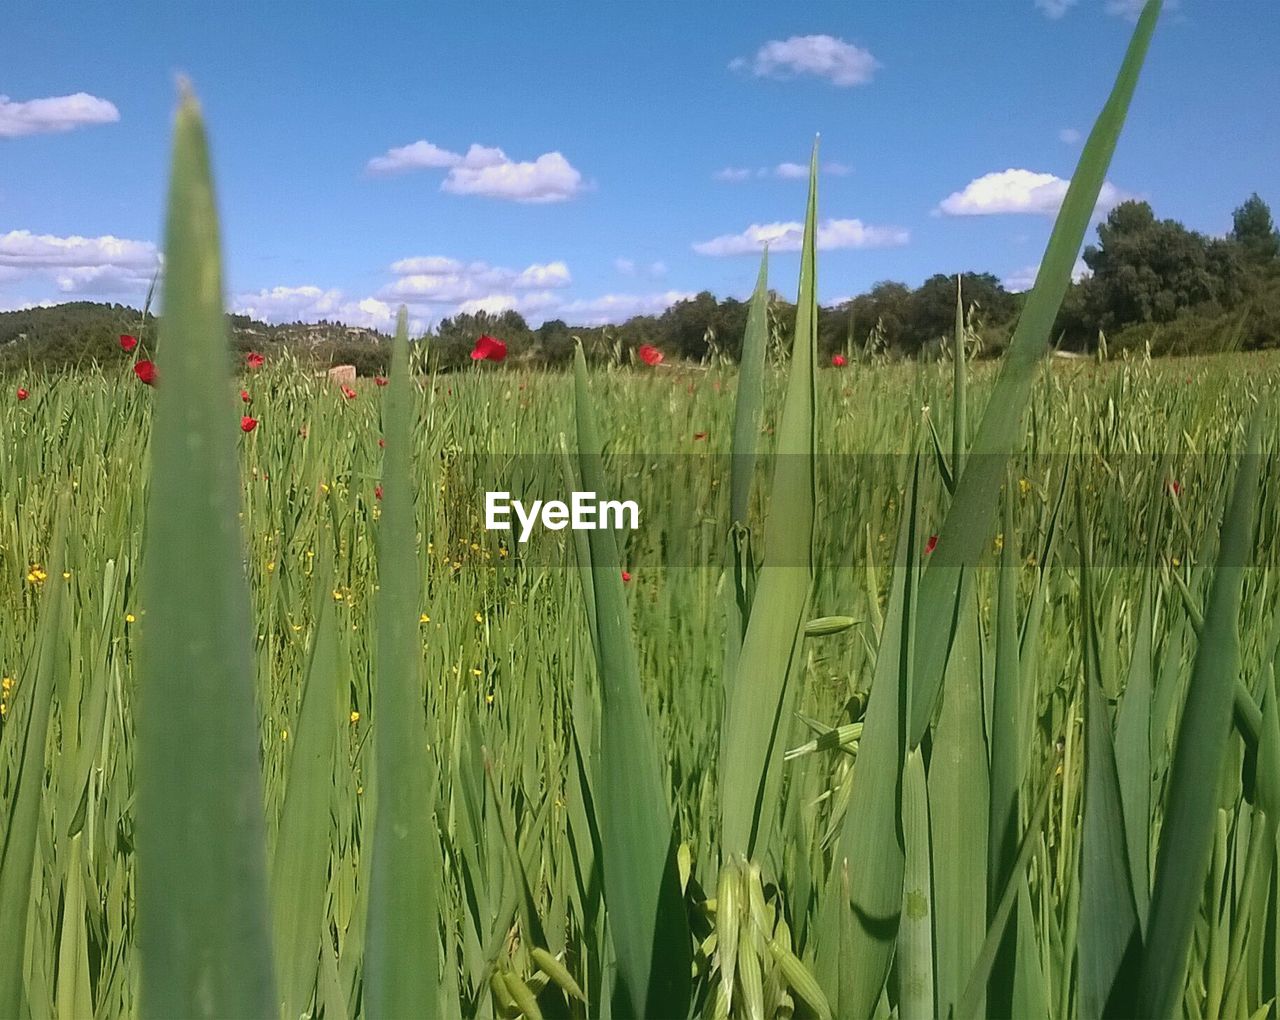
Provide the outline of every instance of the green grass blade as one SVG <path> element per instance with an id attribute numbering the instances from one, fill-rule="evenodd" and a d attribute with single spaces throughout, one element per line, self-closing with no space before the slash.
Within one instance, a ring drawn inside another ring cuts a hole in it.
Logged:
<path id="1" fill-rule="evenodd" d="M 401 307 L 394 342 L 392 372 L 386 395 L 386 445 L 378 557 L 377 643 L 378 669 L 373 696 L 376 803 L 365 956 L 365 1004 L 370 1017 L 428 1016 L 437 1013 L 440 982 L 436 876 L 440 866 L 434 807 L 436 766 L 427 744 L 419 630 L 421 583 L 417 548 L 412 465 L 414 384 L 409 373 L 407 312 Z"/>
<path id="2" fill-rule="evenodd" d="M 1081 837 L 1080 909 L 1078 922 L 1079 1010 L 1084 1017 L 1132 1014 L 1133 970 L 1141 948 L 1126 842 L 1125 822 L 1110 716 L 1104 692 L 1093 593 L 1093 573 L 1081 491 L 1078 486 L 1078 537 L 1081 553 L 1081 605 L 1085 682 L 1084 810 Z"/>
<path id="3" fill-rule="evenodd" d="M 763 411 L 763 377 L 768 330 L 768 253 L 767 247 L 762 256 L 756 285 L 751 298 L 744 335 L 735 404 L 731 452 L 731 483 L 730 522 L 746 524 L 747 520 Z"/>
<path id="4" fill-rule="evenodd" d="M 1160 8 L 1160 0 L 1149 0 L 1139 21 L 1110 96 L 1088 138 L 1054 226 L 1037 278 L 1022 312 L 968 456 L 968 466 L 957 482 L 955 497 L 939 533 L 938 544 L 921 581 L 916 652 L 915 685 L 908 735 L 912 747 L 918 744 L 928 726 L 941 686 L 952 634 L 950 625 L 959 597 L 962 564 L 976 564 L 989 540 L 995 502 L 1007 461 L 1020 433 L 1022 416 L 1055 320 L 1123 125 Z"/>
<path id="5" fill-rule="evenodd" d="M 763 377 L 768 334 L 767 247 L 762 256 L 756 287 L 751 300 L 745 329 L 735 402 L 730 469 L 730 526 L 726 538 L 725 586 L 726 638 L 723 684 L 725 704 L 730 700 L 754 585 L 750 548 L 750 532 L 747 526 L 763 409 Z"/>
<path id="6" fill-rule="evenodd" d="M 275 1013 L 269 928 L 262 785 L 248 589 L 242 566 L 244 546 L 238 522 L 237 412 L 229 376 L 217 219 L 204 129 L 197 101 L 188 95 L 182 98 L 176 119 L 166 244 L 166 269 L 151 458 L 151 483 L 143 561 L 143 600 L 147 613 L 141 635 L 140 688 L 137 715 L 137 908 L 141 963 L 141 1013 L 158 1017 L 269 1016 Z"/>
<path id="7" fill-rule="evenodd" d="M 605 900 L 617 960 L 620 1009 L 637 1020 L 653 1016 L 684 1016 L 689 1006 L 691 954 L 690 937 L 681 896 L 675 855 L 676 843 L 663 777 L 643 698 L 614 532 L 599 529 L 588 532 L 589 562 L 578 564 L 585 590 L 594 597 L 597 638 L 595 649 L 601 692 L 600 740 L 593 786 L 601 838 Z M 575 395 L 580 479 L 586 490 L 605 498 L 601 443 L 589 392 L 585 359 L 580 346 L 575 354 Z"/>
<path id="8" fill-rule="evenodd" d="M 1116 718 L 1115 757 L 1119 780 L 1132 885 L 1140 930 L 1145 934 L 1150 888 L 1150 865 L 1149 861 L 1151 796 L 1151 731 L 1153 684 L 1153 578 L 1148 570 L 1144 577 L 1136 636 L 1124 694 Z"/>
<path id="9" fill-rule="evenodd" d="M 929 810 L 922 750 L 918 748 L 908 753 L 903 776 L 902 807 L 902 823 L 905 863 L 902 918 L 897 939 L 897 965 L 900 989 L 899 998 L 900 1014 L 903 1020 L 929 1020 L 937 1015 L 934 999 L 934 962 L 932 892 Z"/>
<path id="10" fill-rule="evenodd" d="M 988 858 L 989 790 L 988 757 L 984 733 L 982 676 L 978 609 L 973 571 L 965 571 L 956 637 L 946 668 L 946 686 L 939 720 L 934 733 L 928 780 L 932 840 L 936 946 L 936 977 L 939 1008 L 944 1015 L 960 997 L 987 927 L 986 862 Z"/>
<path id="11" fill-rule="evenodd" d="M 954 480 L 958 480 L 963 472 L 964 459 L 968 446 L 967 423 L 967 390 L 965 349 L 966 343 L 966 326 L 962 292 L 962 277 L 958 276 L 957 281 L 953 360 L 953 441 L 951 466 Z M 954 492 L 954 484 L 947 487 Z"/>
<path id="12" fill-rule="evenodd" d="M 6 738 L 13 729 L 17 765 L 5 823 L 4 843 L 0 850 L 0 915 L 7 919 L 0 929 L 0 1017 L 18 1017 L 27 1012 L 24 976 L 29 908 L 32 898 L 32 878 L 39 843 L 41 803 L 44 781 L 47 737 L 58 668 L 67 655 L 58 631 L 67 586 L 61 577 L 64 554 L 63 537 L 68 500 L 62 497 L 53 539 L 48 586 L 43 594 L 40 620 L 35 637 L 29 683 L 22 684 L 21 717 L 15 707 L 5 730 Z"/>
<path id="13" fill-rule="evenodd" d="M 904 737 L 910 687 L 911 619 L 918 559 L 917 526 L 920 463 L 916 457 L 897 537 L 894 572 L 852 782 L 852 790 L 822 911 L 818 975 L 825 988 L 839 987 L 839 1016 L 870 1016 L 882 992 L 896 942 L 903 897 L 905 852 L 900 835 L 900 783 L 906 757 Z"/>
<path id="14" fill-rule="evenodd" d="M 321 953 L 331 842 L 330 806 L 337 752 L 341 695 L 334 602 L 331 596 L 330 559 L 326 557 L 317 573 L 317 606 L 310 658 L 303 681 L 300 705 L 290 741 L 291 747 L 284 799 L 271 865 L 272 918 L 281 1020 L 291 1020 L 306 1013 L 316 986 Z"/>
<path id="15" fill-rule="evenodd" d="M 722 854 L 749 857 L 767 843 L 775 806 L 773 798 L 781 766 L 793 660 L 803 643 L 802 631 L 810 593 L 814 504 L 814 437 L 817 318 L 815 270 L 817 190 L 817 144 L 811 158 L 809 195 L 802 252 L 795 336 L 788 383 L 779 425 L 769 513 L 765 528 L 765 551 L 725 718 L 720 766 Z"/>
<path id="16" fill-rule="evenodd" d="M 1171 1016 L 1178 1012 L 1193 929 L 1198 915 L 1213 844 L 1218 811 L 1220 777 L 1230 735 L 1234 685 L 1240 662 L 1238 619 L 1245 567 L 1254 539 L 1260 468 L 1259 444 L 1262 416 L 1260 412 L 1253 422 L 1222 525 L 1218 559 L 1174 749 L 1152 893 L 1146 950 L 1142 968 L 1140 1008 L 1150 1016 Z"/>

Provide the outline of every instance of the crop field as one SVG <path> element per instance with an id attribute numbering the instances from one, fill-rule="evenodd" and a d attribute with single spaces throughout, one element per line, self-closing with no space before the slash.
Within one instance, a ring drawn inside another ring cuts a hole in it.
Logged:
<path id="1" fill-rule="evenodd" d="M 436 374 L 400 316 L 390 377 L 339 386 L 282 357 L 232 365 L 222 304 L 217 220 L 200 108 L 184 95 L 176 119 L 161 323 L 119 366 L 6 380 L 0 420 L 0 1017 L 856 1018 L 860 1017 L 1273 1016 L 1280 979 L 1276 820 L 1280 818 L 1280 493 L 1275 425 L 1280 360 L 1264 354 L 1185 359 L 1049 357 L 1050 330 L 1126 112 L 1159 6 L 1150 3 L 1082 158 L 1009 349 L 998 362 L 972 361 L 968 310 L 958 294 L 955 332 L 942 360 L 894 364 L 854 350 L 832 367 L 815 363 L 817 155 L 812 164 L 795 322 L 772 316 L 763 261 L 738 366 L 671 367 L 618 351 L 578 351 L 572 375 L 489 362 Z M 533 499 L 581 491 L 638 503 L 636 530 L 540 530 L 529 539 L 484 526 L 486 491 Z"/>

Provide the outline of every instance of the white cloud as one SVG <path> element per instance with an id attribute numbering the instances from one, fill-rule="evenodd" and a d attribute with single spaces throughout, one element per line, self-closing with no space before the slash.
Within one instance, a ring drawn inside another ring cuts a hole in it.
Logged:
<path id="1" fill-rule="evenodd" d="M 790 78 L 799 75 L 809 75 L 822 78 L 837 86 L 852 86 L 869 82 L 880 65 L 870 52 L 830 35 L 810 35 L 770 41 L 761 46 L 753 58 L 737 58 L 728 65 L 734 70 L 750 70 L 756 77 Z"/>
<path id="2" fill-rule="evenodd" d="M 460 155 L 440 148 L 424 140 L 419 140 L 408 145 L 390 149 L 384 155 L 370 159 L 366 166 L 367 171 L 376 175 L 389 175 L 430 168 L 445 168 L 455 166 L 461 159 Z"/>
<path id="3" fill-rule="evenodd" d="M 384 176 L 424 169 L 448 169 L 440 189 L 453 194 L 482 196 L 526 203 L 544 203 L 564 201 L 580 193 L 585 187 L 581 173 L 558 151 L 545 153 L 530 161 L 517 162 L 508 158 L 502 149 L 473 143 L 464 154 L 449 151 L 425 140 L 393 149 L 368 161 L 365 168 L 371 175 Z"/>
<path id="4" fill-rule="evenodd" d="M 1015 270 L 1004 279 L 1002 283 L 1006 290 L 1016 293 L 1024 292 L 1031 289 L 1034 284 L 1040 265 L 1034 265 Z M 1074 264 L 1071 277 L 1073 282 L 1078 282 L 1092 273 L 1083 261 L 1079 259 Z"/>
<path id="5" fill-rule="evenodd" d="M 42 276 L 51 281 L 61 294 L 79 296 L 116 295 L 145 291 L 162 260 L 154 244 L 106 235 L 97 237 L 38 235 L 26 230 L 16 230 L 0 235 L 0 280 Z"/>
<path id="6" fill-rule="evenodd" d="M 236 295 L 232 302 L 232 311 L 269 323 L 329 321 L 388 330 L 394 325 L 395 311 L 389 304 L 372 297 L 352 301 L 339 289 L 326 290 L 312 284 L 295 287 L 280 287 Z"/>
<path id="7" fill-rule="evenodd" d="M 1073 145 L 1079 142 L 1082 136 L 1081 132 L 1077 129 L 1068 127 L 1061 129 L 1058 133 L 1059 140 L 1065 144 Z"/>
<path id="8" fill-rule="evenodd" d="M 704 242 L 694 244 L 693 249 L 700 254 L 716 256 L 737 255 L 758 252 L 767 244 L 772 252 L 799 251 L 803 237 L 803 224 L 797 221 L 753 224 L 738 234 L 723 235 Z M 816 246 L 822 250 L 857 248 L 879 248 L 905 245 L 909 240 L 909 232 L 901 227 L 868 225 L 857 219 L 830 219 L 818 224 Z"/>
<path id="9" fill-rule="evenodd" d="M 784 162 L 772 167 L 762 167 L 754 171 L 745 168 L 727 167 L 717 171 L 712 175 L 715 180 L 731 183 L 740 183 L 753 177 L 760 178 L 772 177 L 790 180 L 802 180 L 808 178 L 809 170 L 808 165 L 794 162 Z M 834 176 L 846 176 L 852 172 L 852 167 L 843 163 L 831 161 L 821 164 L 820 171 L 823 175 Z"/>
<path id="10" fill-rule="evenodd" d="M 1075 6 L 1078 0 L 1035 0 L 1035 6 L 1043 12 L 1049 19 L 1061 19 L 1071 7 Z"/>
<path id="11" fill-rule="evenodd" d="M 460 165 L 451 169 L 442 186 L 442 190 L 455 194 L 484 196 L 526 203 L 546 203 L 564 201 L 580 193 L 583 187 L 582 175 L 558 151 L 541 155 L 531 162 L 515 162 L 507 160 L 478 167 Z"/>
<path id="12" fill-rule="evenodd" d="M 614 260 L 614 268 L 621 275 L 633 277 L 647 277 L 651 279 L 659 279 L 666 275 L 667 267 L 663 261 L 655 261 L 646 265 L 638 264 L 635 260 L 627 258 L 619 258 Z"/>
<path id="13" fill-rule="evenodd" d="M 1136 21 L 1141 13 L 1145 5 L 1145 0 L 1107 0 L 1106 13 L 1125 18 L 1131 21 Z M 1165 0 L 1164 9 L 1166 13 L 1178 10 L 1180 6 L 1180 0 Z"/>
<path id="14" fill-rule="evenodd" d="M 578 299 L 558 305 L 555 309 L 555 317 L 563 319 L 572 325 L 588 326 L 622 322 L 633 316 L 659 314 L 679 301 L 694 298 L 694 293 L 675 290 L 643 294 L 611 293 L 587 299 Z"/>
<path id="15" fill-rule="evenodd" d="M 1023 169 L 1009 169 L 987 174 L 972 181 L 960 191 L 952 193 L 940 203 L 936 212 L 952 216 L 985 215 L 1007 213 L 1055 214 L 1066 194 L 1069 182 L 1052 174 L 1035 172 Z M 1105 182 L 1101 189 L 1097 206 L 1098 210 L 1107 210 L 1129 197 L 1109 182 Z"/>
<path id="16" fill-rule="evenodd" d="M 82 126 L 117 122 L 120 117 L 118 109 L 109 101 L 81 92 L 70 95 L 35 99 L 23 102 L 12 101 L 8 96 L 0 95 L 0 138 L 69 131 Z"/>
<path id="17" fill-rule="evenodd" d="M 511 291 L 525 291 L 564 287 L 572 282 L 571 272 L 563 261 L 532 264 L 522 270 L 494 266 L 482 261 L 464 263 L 459 260 L 438 256 L 404 258 L 393 263 L 390 270 L 399 277 L 382 291 L 381 296 L 414 304 L 455 304 L 505 294 Z"/>

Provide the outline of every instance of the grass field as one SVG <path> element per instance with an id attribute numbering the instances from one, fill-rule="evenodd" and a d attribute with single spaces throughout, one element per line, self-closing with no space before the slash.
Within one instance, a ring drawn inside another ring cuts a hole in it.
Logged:
<path id="1" fill-rule="evenodd" d="M 17 379 L 23 398 L 0 401 L 0 806 L 0 1016 L 589 1017 L 1268 1016 L 1280 979 L 1276 819 L 1280 819 L 1279 623 L 1275 403 L 1280 361 L 1266 356 L 1106 362 L 1045 358 L 1052 324 L 1119 134 L 1159 6 L 1150 4 L 1082 158 L 1009 350 L 998 364 L 969 364 L 962 295 L 948 361 L 816 366 L 816 152 L 794 323 L 770 324 L 764 263 L 738 367 L 674 368 L 577 358 L 572 377 L 479 364 L 466 373 L 424 377 L 413 369 L 402 315 L 390 381 L 344 392 L 282 361 L 229 373 L 215 206 L 199 107 L 184 96 L 176 122 L 157 377 L 126 369 Z M 483 527 L 483 493 L 494 486 L 542 496 L 583 489 L 640 503 L 637 532 L 548 532 L 525 545 Z"/>

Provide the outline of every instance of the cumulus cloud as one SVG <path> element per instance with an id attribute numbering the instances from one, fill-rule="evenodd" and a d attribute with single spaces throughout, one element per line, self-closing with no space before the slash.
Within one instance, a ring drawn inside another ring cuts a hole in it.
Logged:
<path id="1" fill-rule="evenodd" d="M 636 315 L 652 315 L 659 314 L 679 301 L 693 299 L 694 293 L 675 290 L 640 294 L 626 293 L 610 293 L 591 298 L 578 299 L 560 304 L 555 308 L 555 316 L 576 325 L 599 325 L 622 322 Z"/>
<path id="2" fill-rule="evenodd" d="M 447 168 L 456 165 L 461 159 L 460 155 L 440 148 L 424 140 L 419 140 L 408 145 L 389 149 L 384 155 L 370 159 L 366 166 L 367 171 L 376 175 L 390 175 L 431 168 Z"/>
<path id="3" fill-rule="evenodd" d="M 563 261 L 532 264 L 521 270 L 494 266 L 482 261 L 465 262 L 440 256 L 428 256 L 402 259 L 392 263 L 391 270 L 398 278 L 382 291 L 381 297 L 413 304 L 455 304 L 522 291 L 543 290 L 568 286 L 572 281 L 571 273 Z"/>
<path id="4" fill-rule="evenodd" d="M 1106 9 L 1108 14 L 1125 18 L 1130 21 L 1136 21 L 1141 13 L 1145 5 L 1145 0 L 1107 0 Z M 1170 12 L 1178 10 L 1180 6 L 1180 0 L 1165 0 L 1164 7 L 1165 12 Z"/>
<path id="5" fill-rule="evenodd" d="M 372 297 L 356 300 L 349 299 L 340 289 L 326 289 L 311 284 L 293 287 L 280 286 L 255 292 L 235 295 L 232 302 L 233 312 L 269 323 L 330 321 L 387 330 L 394 325 L 395 311 L 389 304 Z"/>
<path id="6" fill-rule="evenodd" d="M 1062 18 L 1071 7 L 1075 6 L 1078 0 L 1035 0 L 1035 6 L 1043 12 L 1047 18 L 1056 20 Z"/>
<path id="7" fill-rule="evenodd" d="M 803 224 L 797 221 L 753 224 L 740 233 L 724 235 L 693 245 L 694 251 L 704 255 L 727 256 L 759 252 L 767 243 L 772 252 L 799 251 L 803 237 Z M 901 227 L 868 225 L 857 219 L 829 219 L 818 224 L 816 242 L 818 248 L 824 250 L 859 248 L 879 248 L 905 245 L 909 240 L 909 232 Z"/>
<path id="8" fill-rule="evenodd" d="M 715 180 L 730 183 L 739 183 L 752 178 L 775 178 L 789 180 L 800 180 L 807 179 L 809 171 L 808 164 L 792 162 L 783 162 L 775 166 L 758 168 L 754 171 L 746 168 L 726 167 L 717 171 L 712 175 Z M 831 161 L 820 165 L 820 173 L 829 176 L 846 176 L 852 172 L 852 167 L 843 163 Z"/>
<path id="9" fill-rule="evenodd" d="M 42 276 L 52 281 L 61 294 L 81 296 L 124 294 L 146 289 L 162 260 L 154 244 L 106 235 L 97 237 L 38 235 L 26 230 L 15 230 L 0 235 L 0 280 Z"/>
<path id="10" fill-rule="evenodd" d="M 986 215 L 1008 213 L 1056 214 L 1067 191 L 1069 182 L 1052 174 L 1035 172 L 1024 169 L 1009 169 L 987 174 L 972 181 L 961 190 L 951 194 L 940 203 L 936 212 L 953 216 Z M 1100 192 L 1097 208 L 1104 211 L 1118 204 L 1129 196 L 1109 182 L 1105 182 Z"/>
<path id="11" fill-rule="evenodd" d="M 846 87 L 869 82 L 880 65 L 869 51 L 829 35 L 809 35 L 765 42 L 752 58 L 738 57 L 729 64 L 732 70 L 748 71 L 758 77 L 785 78 L 807 75 L 822 78 L 837 86 Z"/>
<path id="12" fill-rule="evenodd" d="M 1039 270 L 1039 265 L 1033 265 L 1015 270 L 1002 280 L 1003 287 L 1010 292 L 1019 293 L 1030 290 L 1034 283 Z M 1078 259 L 1073 266 L 1072 275 L 1072 282 L 1078 282 L 1092 273 L 1083 261 Z"/>
<path id="13" fill-rule="evenodd" d="M 627 258 L 616 258 L 614 262 L 614 268 L 621 275 L 633 277 L 647 277 L 653 279 L 658 279 L 666 275 L 667 269 L 666 265 L 661 261 L 656 261 L 646 264 L 639 264 L 635 260 Z"/>
<path id="14" fill-rule="evenodd" d="M 0 138 L 66 132 L 82 126 L 118 122 L 120 114 L 113 102 L 81 92 L 70 95 L 35 99 L 17 103 L 4 95 L 0 95 Z"/>
<path id="15" fill-rule="evenodd" d="M 502 149 L 473 143 L 464 155 L 450 151 L 425 140 L 419 140 L 408 145 L 390 149 L 384 154 L 369 160 L 365 169 L 374 176 L 386 176 L 426 169 L 448 169 L 440 189 L 451 194 L 474 195 L 526 203 L 544 203 L 564 201 L 580 193 L 585 187 L 581 173 L 558 151 L 545 153 L 530 161 L 512 161 Z"/>

